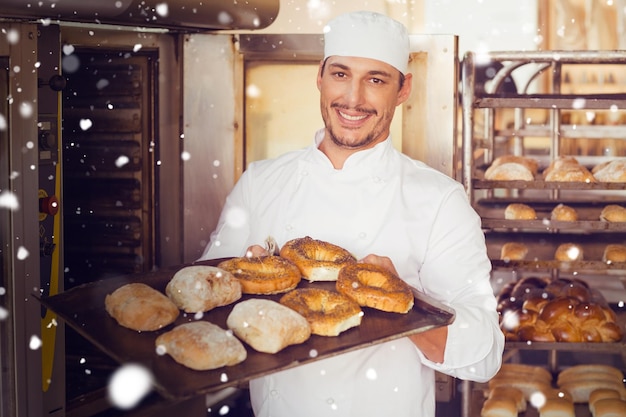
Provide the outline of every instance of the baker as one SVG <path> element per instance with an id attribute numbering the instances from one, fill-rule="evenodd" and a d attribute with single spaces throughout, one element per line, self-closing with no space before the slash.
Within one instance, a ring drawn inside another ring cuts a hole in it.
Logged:
<path id="1" fill-rule="evenodd" d="M 455 309 L 457 319 L 450 325 L 279 372 L 250 381 L 251 404 L 256 417 L 356 416 L 435 417 L 435 370 L 462 379 L 486 381 L 496 373 L 501 364 L 504 337 L 499 328 L 495 297 L 489 282 L 490 266 L 479 217 L 469 204 L 462 186 L 451 178 L 397 151 L 391 141 L 390 126 L 396 107 L 406 101 L 412 89 L 412 74 L 408 73 L 409 39 L 404 25 L 381 14 L 369 12 L 352 12 L 335 17 L 324 29 L 324 58 L 320 63 L 317 78 L 324 128 L 316 132 L 313 145 L 276 158 L 250 164 L 227 198 L 217 226 L 201 259 L 243 256 L 247 251 L 257 256 L 265 253 L 262 244 L 271 235 L 280 246 L 292 239 L 307 236 L 341 246 L 363 261 L 381 266 L 394 273 L 419 290 Z"/>

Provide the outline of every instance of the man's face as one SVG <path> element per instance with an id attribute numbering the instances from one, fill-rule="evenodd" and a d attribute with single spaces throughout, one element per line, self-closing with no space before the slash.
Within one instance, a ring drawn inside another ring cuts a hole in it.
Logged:
<path id="1" fill-rule="evenodd" d="M 400 89 L 400 72 L 392 66 L 380 61 L 365 58 L 330 56 L 326 61 L 323 71 L 321 65 L 317 83 L 321 96 L 320 102 L 322 117 L 331 140 L 338 146 L 349 149 L 362 149 L 371 147 L 387 138 L 396 106 L 405 101 L 409 97 L 411 81 L 409 73 L 403 85 Z"/>

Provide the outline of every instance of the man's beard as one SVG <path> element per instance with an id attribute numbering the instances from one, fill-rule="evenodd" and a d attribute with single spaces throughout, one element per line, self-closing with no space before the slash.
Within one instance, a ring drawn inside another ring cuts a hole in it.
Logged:
<path id="1" fill-rule="evenodd" d="M 352 142 L 344 137 L 338 136 L 333 130 L 332 125 L 327 125 L 327 130 L 332 141 L 336 145 L 343 148 L 350 149 L 357 149 L 366 146 L 375 141 L 376 137 L 379 132 L 374 131 L 370 131 L 364 138 L 355 143 L 350 143 Z M 372 115 L 376 116 L 377 112 L 375 110 L 357 109 L 355 110 Z M 348 109 L 348 107 L 339 105 L 331 105 L 331 109 Z"/>

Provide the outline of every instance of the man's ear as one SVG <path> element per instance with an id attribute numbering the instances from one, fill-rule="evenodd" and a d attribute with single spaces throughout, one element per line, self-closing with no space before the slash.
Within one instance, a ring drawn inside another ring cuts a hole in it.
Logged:
<path id="1" fill-rule="evenodd" d="M 408 72 L 405 76 L 405 79 L 402 88 L 399 90 L 397 98 L 397 104 L 395 105 L 399 105 L 405 102 L 409 97 L 411 93 L 412 87 L 412 74 Z"/>
<path id="2" fill-rule="evenodd" d="M 321 60 L 318 68 L 317 81 L 317 86 L 318 90 L 321 90 L 322 74 L 324 66 L 324 60 Z"/>

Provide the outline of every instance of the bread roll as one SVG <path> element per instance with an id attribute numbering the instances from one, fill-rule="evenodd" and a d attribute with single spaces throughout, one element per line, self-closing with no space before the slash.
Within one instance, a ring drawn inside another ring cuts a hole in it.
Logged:
<path id="1" fill-rule="evenodd" d="M 518 412 L 522 412 L 526 411 L 527 406 L 527 402 L 522 391 L 517 388 L 513 387 L 505 386 L 496 386 L 487 392 L 487 399 L 506 399 L 513 400 L 516 406 Z"/>
<path id="2" fill-rule="evenodd" d="M 593 391 L 601 388 L 617 390 L 622 398 L 626 398 L 626 389 L 624 386 L 622 381 L 616 381 L 610 378 L 602 379 L 586 379 L 582 377 L 578 380 L 569 380 L 561 384 L 560 388 L 571 395 L 575 403 L 588 403 L 589 401 L 590 395 Z"/>
<path id="3" fill-rule="evenodd" d="M 534 181 L 534 174 L 525 166 L 519 163 L 509 162 L 494 167 L 492 166 L 485 171 L 485 179 L 495 181 L 511 181 L 515 180 L 528 181 Z"/>
<path id="4" fill-rule="evenodd" d="M 545 402 L 539 409 L 539 417 L 575 417 L 575 410 L 573 402 L 563 398 L 548 398 Z"/>
<path id="5" fill-rule="evenodd" d="M 618 244 L 610 244 L 605 247 L 603 254 L 602 260 L 605 262 L 626 262 L 626 245 Z"/>
<path id="6" fill-rule="evenodd" d="M 592 172 L 597 181 L 602 182 L 626 182 L 626 159 L 617 159 L 601 164 L 595 167 Z"/>
<path id="7" fill-rule="evenodd" d="M 552 182 L 576 182 L 595 183 L 597 181 L 591 172 L 584 166 L 579 164 L 575 158 L 568 157 L 564 157 L 554 161 L 544 172 L 543 174 L 545 181 Z"/>
<path id="8" fill-rule="evenodd" d="M 624 378 L 624 376 L 621 370 L 613 366 L 604 364 L 581 364 L 568 367 L 560 371 L 557 379 L 557 383 L 562 383 L 570 380 L 579 379 L 585 375 L 601 373 L 606 374 L 608 379 L 620 381 Z"/>
<path id="9" fill-rule="evenodd" d="M 500 259 L 505 261 L 516 260 L 524 260 L 528 252 L 528 248 L 526 244 L 515 242 L 507 242 L 502 246 Z"/>
<path id="10" fill-rule="evenodd" d="M 578 221 L 578 216 L 577 211 L 573 208 L 569 206 L 562 204 L 558 204 L 551 212 L 551 220 L 560 221 Z"/>
<path id="11" fill-rule="evenodd" d="M 594 405 L 594 412 L 593 417 L 622 417 L 626 416 L 626 401 L 612 398 L 607 398 L 596 401 Z"/>
<path id="12" fill-rule="evenodd" d="M 517 417 L 518 413 L 517 407 L 513 399 L 505 398 L 494 398 L 492 399 L 488 399 L 484 402 L 482 407 L 480 417 Z"/>
<path id="13" fill-rule="evenodd" d="M 508 163 L 515 163 L 520 164 L 527 168 L 533 175 L 537 174 L 538 170 L 538 163 L 536 159 L 530 157 L 514 155 L 505 155 L 495 158 L 489 167 L 493 168 Z"/>
<path id="14" fill-rule="evenodd" d="M 563 262 L 574 261 L 584 260 L 583 248 L 579 245 L 572 243 L 563 243 L 557 247 L 555 254 L 555 259 L 559 261 L 565 261 Z"/>
<path id="15" fill-rule="evenodd" d="M 605 399 L 611 399 L 609 398 L 621 400 L 620 393 L 616 390 L 608 388 L 600 388 L 591 392 L 589 396 L 589 409 L 594 416 L 595 414 L 595 403 L 600 400 Z"/>
<path id="16" fill-rule="evenodd" d="M 120 287 L 105 297 L 105 309 L 109 315 L 115 319 L 120 325 L 133 330 L 142 331 L 151 331 L 159 329 L 174 322 L 179 315 L 180 311 L 172 301 L 162 293 L 143 283 L 130 283 Z"/>
<path id="17" fill-rule="evenodd" d="M 276 353 L 290 345 L 302 343 L 310 337 L 311 329 L 307 320 L 295 311 L 277 302 L 265 299 L 251 299 L 237 303 L 227 318 L 227 325 L 235 334 L 239 338 L 259 352 L 270 353 Z"/>
<path id="18" fill-rule="evenodd" d="M 189 313 L 205 312 L 220 306 L 228 305 L 240 299 L 242 295 L 241 284 L 231 273 L 220 268 L 209 266 L 199 266 L 189 266 L 177 271 L 166 287 L 166 294 L 179 308 Z"/>
<path id="19" fill-rule="evenodd" d="M 505 209 L 504 215 L 505 219 L 510 220 L 534 220 L 537 218 L 535 210 L 531 207 L 525 204 L 517 203 L 510 203 Z"/>
<path id="20" fill-rule="evenodd" d="M 626 222 L 626 208 L 622 206 L 615 204 L 610 204 L 605 206 L 601 212 L 600 216 L 600 220 L 608 222 Z"/>
<path id="21" fill-rule="evenodd" d="M 241 342 L 229 332 L 212 323 L 205 321 L 196 321 L 180 325 L 158 337 L 155 342 L 157 353 L 168 354 L 178 363 L 195 370 L 208 370 L 215 369 L 225 366 L 231 366 L 240 363 L 246 359 L 247 353 Z"/>

